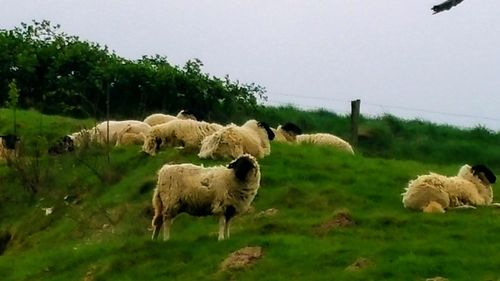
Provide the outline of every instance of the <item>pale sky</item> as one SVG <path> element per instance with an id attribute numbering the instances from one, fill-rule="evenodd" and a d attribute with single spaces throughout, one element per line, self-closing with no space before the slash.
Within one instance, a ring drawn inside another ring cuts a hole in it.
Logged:
<path id="1" fill-rule="evenodd" d="M 123 58 L 136 59 L 144 55 L 165 55 L 171 64 L 183 66 L 188 59 L 199 58 L 204 64 L 203 71 L 218 77 L 228 74 L 232 80 L 238 80 L 242 83 L 256 83 L 266 88 L 269 104 L 276 105 L 290 103 L 304 109 L 323 108 L 342 114 L 350 112 L 350 100 L 361 99 L 361 113 L 367 115 L 390 113 L 403 118 L 419 118 L 434 122 L 466 127 L 481 125 L 500 131 L 500 0 L 466 0 L 449 11 L 432 15 L 431 7 L 445 0 L 315 0 L 311 1 L 257 0 L 140 0 L 0 0 L 0 28 L 9 29 L 34 19 L 39 21 L 46 19 L 61 25 L 64 32 L 107 46 Z"/>

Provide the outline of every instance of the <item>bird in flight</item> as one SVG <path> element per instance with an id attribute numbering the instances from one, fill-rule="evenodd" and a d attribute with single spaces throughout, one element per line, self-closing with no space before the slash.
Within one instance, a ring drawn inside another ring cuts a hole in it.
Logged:
<path id="1" fill-rule="evenodd" d="M 447 10 L 448 10 L 457 5 L 461 3 L 464 0 L 446 0 L 446 1 L 440 4 L 433 6 L 432 9 L 434 11 L 433 15 L 434 14 Z"/>

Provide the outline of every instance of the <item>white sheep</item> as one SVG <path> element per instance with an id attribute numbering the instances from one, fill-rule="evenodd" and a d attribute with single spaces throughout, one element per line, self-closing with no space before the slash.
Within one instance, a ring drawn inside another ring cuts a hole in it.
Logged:
<path id="1" fill-rule="evenodd" d="M 146 135 L 142 150 L 151 155 L 155 155 L 163 146 L 181 146 L 187 149 L 196 150 L 200 148 L 202 140 L 206 137 L 223 128 L 223 126 L 219 124 L 193 120 L 189 119 L 177 119 L 166 123 L 154 126 L 153 126 L 150 132 Z"/>
<path id="2" fill-rule="evenodd" d="M 184 212 L 194 216 L 203 216 L 212 215 L 219 216 L 219 229 L 218 240 L 223 240 L 229 238 L 229 228 L 231 218 L 246 211 L 249 207 L 256 195 L 260 185 L 260 171 L 259 164 L 253 156 L 246 154 L 234 160 L 226 167 L 222 166 L 214 167 L 205 167 L 189 164 L 164 165 L 158 172 L 157 185 L 152 200 L 154 211 L 154 216 L 152 220 L 153 231 L 152 240 L 157 238 L 162 224 L 164 228 L 164 241 L 170 239 L 170 226 L 177 215 Z"/>
<path id="3" fill-rule="evenodd" d="M 138 123 L 133 123 L 129 124 L 123 129 L 117 133 L 116 146 L 124 145 L 139 144 L 143 144 L 145 137 L 151 130 L 151 126 L 143 122 Z"/>
<path id="4" fill-rule="evenodd" d="M 497 205 L 492 203 L 493 199 L 493 193 L 491 184 L 495 183 L 496 178 L 492 171 L 482 164 L 472 166 L 466 165 L 461 167 L 456 177 L 449 177 L 434 173 L 419 176 L 415 179 L 410 181 L 402 196 L 403 205 L 407 208 L 421 210 L 424 212 L 439 212 L 444 213 L 447 208 L 472 208 L 478 205 Z"/>
<path id="5" fill-rule="evenodd" d="M 239 126 L 232 124 L 221 129 L 207 137 L 202 141 L 200 151 L 197 155 L 201 158 L 236 158 L 245 153 L 250 154 L 258 158 L 262 158 L 270 154 L 271 149 L 269 141 L 274 139 L 274 134 L 268 125 L 264 122 L 258 122 L 252 119 L 241 126 Z"/>
<path id="6" fill-rule="evenodd" d="M 135 120 L 125 120 L 123 121 L 104 121 L 89 129 L 83 129 L 77 132 L 65 136 L 58 140 L 56 144 L 48 149 L 50 154 L 57 154 L 74 150 L 75 147 L 81 147 L 90 143 L 90 142 L 94 142 L 102 144 L 108 144 L 108 131 L 109 133 L 109 145 L 116 145 L 121 136 L 125 134 L 143 134 L 148 132 L 151 128 L 149 125 L 141 121 Z M 129 138 L 133 138 L 130 135 Z M 127 140 L 123 141 L 127 143 Z"/>
<path id="7" fill-rule="evenodd" d="M 176 116 L 160 113 L 158 113 L 152 114 L 145 118 L 143 122 L 147 123 L 151 126 L 153 126 L 169 122 L 173 120 L 180 119 L 188 119 L 197 120 L 195 116 L 190 112 L 187 110 L 181 110 Z"/>
<path id="8" fill-rule="evenodd" d="M 348 142 L 334 135 L 326 133 L 316 133 L 312 134 L 301 134 L 296 136 L 297 143 L 302 144 L 310 144 L 326 146 L 330 146 L 343 151 L 349 152 L 350 154 L 354 154 L 354 150 Z"/>
<path id="9" fill-rule="evenodd" d="M 290 122 L 288 122 L 283 125 L 279 125 L 276 129 L 272 128 L 271 127 L 272 130 L 275 135 L 274 141 L 280 142 L 291 143 L 295 143 L 296 141 L 296 136 L 302 134 L 302 130 L 296 125 Z"/>

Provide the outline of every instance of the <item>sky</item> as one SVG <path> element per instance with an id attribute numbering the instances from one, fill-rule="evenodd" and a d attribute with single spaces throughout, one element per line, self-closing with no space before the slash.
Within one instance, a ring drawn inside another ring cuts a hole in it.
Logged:
<path id="1" fill-rule="evenodd" d="M 121 56 L 130 59 L 137 59 L 145 55 L 163 55 L 172 64 L 182 66 L 190 59 L 199 58 L 203 63 L 203 72 L 219 77 L 227 76 L 242 83 L 254 83 L 266 87 L 269 105 L 292 105 L 305 109 L 323 108 L 341 114 L 349 114 L 352 100 L 361 99 L 361 115 L 376 116 L 387 113 L 406 119 L 418 119 L 467 128 L 482 126 L 500 132 L 500 0 L 466 0 L 451 10 L 432 15 L 431 7 L 445 0 L 328 0 L 301 1 L 295 0 L 95 0 L 0 0 L 0 29 L 10 29 L 24 22 L 47 20 L 60 25 L 63 32 L 107 46 Z"/>

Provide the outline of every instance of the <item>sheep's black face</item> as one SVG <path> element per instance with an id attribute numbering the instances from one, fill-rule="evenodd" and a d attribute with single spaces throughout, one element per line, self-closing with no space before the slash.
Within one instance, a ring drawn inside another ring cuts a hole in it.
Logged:
<path id="1" fill-rule="evenodd" d="M 11 150 L 15 149 L 16 144 L 19 140 L 20 142 L 20 138 L 15 135 L 12 134 L 8 134 L 8 135 L 1 136 L 2 141 L 6 148 Z"/>
<path id="2" fill-rule="evenodd" d="M 74 141 L 69 136 L 65 136 L 59 140 L 58 141 L 54 146 L 50 147 L 48 152 L 53 155 L 56 154 L 60 154 L 66 152 L 70 152 L 74 150 Z"/>
<path id="3" fill-rule="evenodd" d="M 288 122 L 283 125 L 282 126 L 281 128 L 286 131 L 289 132 L 293 133 L 297 135 L 302 134 L 302 130 L 296 125 L 294 123 Z"/>
<path id="4" fill-rule="evenodd" d="M 274 133 L 271 129 L 269 125 L 265 122 L 258 122 L 258 126 L 259 126 L 265 129 L 266 133 L 267 133 L 268 137 L 269 140 L 273 140 L 275 138 L 275 134 Z"/>
<path id="5" fill-rule="evenodd" d="M 162 142 L 161 138 L 157 137 L 155 139 L 155 152 L 158 152 L 160 150 Z"/>
<path id="6" fill-rule="evenodd" d="M 255 168 L 253 161 L 247 156 L 240 156 L 239 158 L 231 162 L 228 166 L 228 168 L 233 169 L 236 177 L 238 179 L 241 181 L 244 181 L 251 170 Z"/>
<path id="7" fill-rule="evenodd" d="M 471 170 L 472 170 L 474 175 L 476 175 L 480 176 L 481 174 L 485 177 L 488 182 L 492 184 L 496 182 L 496 177 L 492 171 L 489 168 L 482 164 L 472 165 Z"/>

